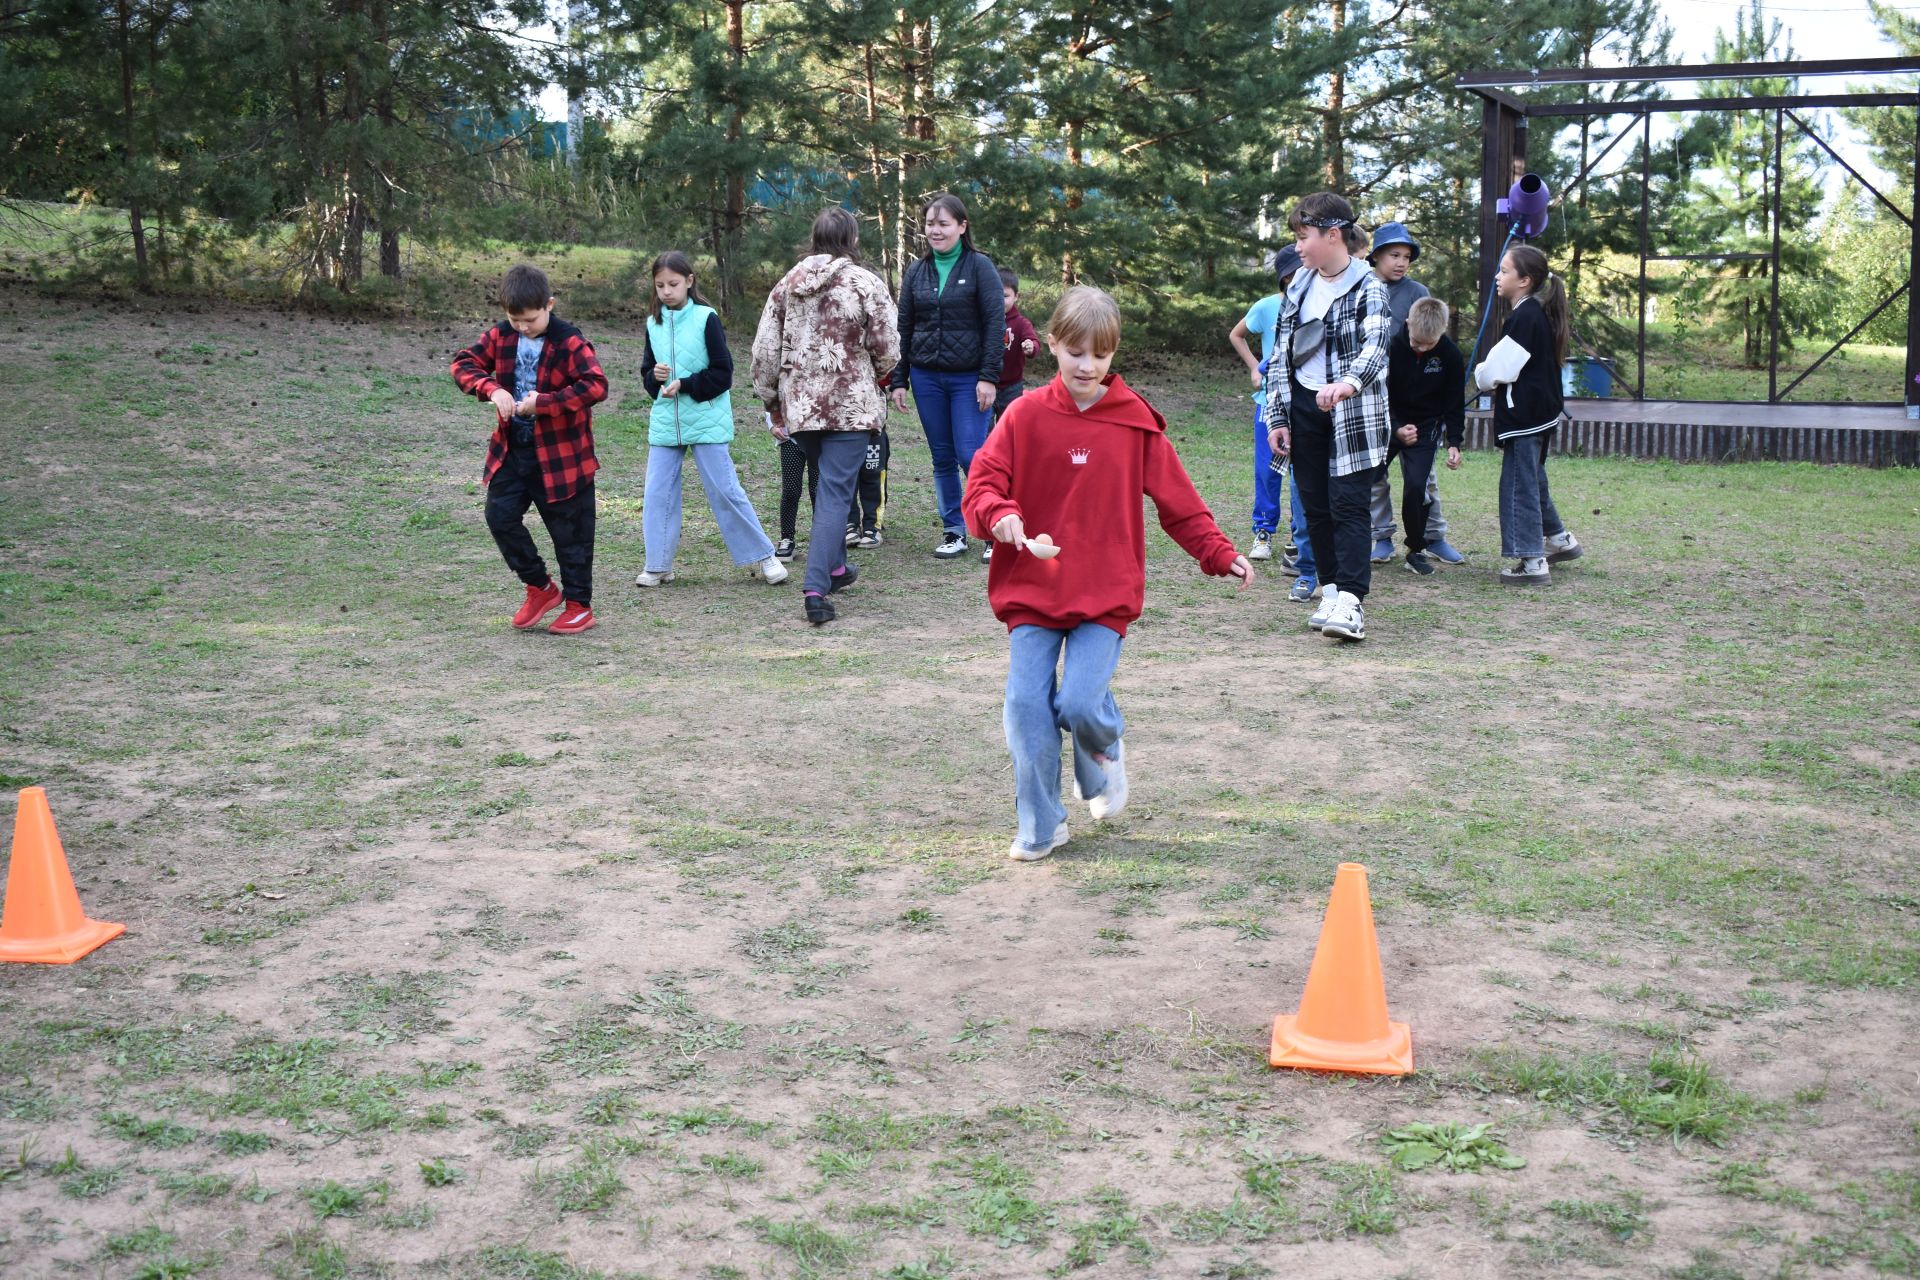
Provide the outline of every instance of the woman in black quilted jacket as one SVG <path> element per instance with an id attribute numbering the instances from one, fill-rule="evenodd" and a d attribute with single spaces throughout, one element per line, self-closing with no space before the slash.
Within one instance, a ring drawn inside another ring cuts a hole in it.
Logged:
<path id="1" fill-rule="evenodd" d="M 910 388 L 932 455 L 935 490 L 945 537 L 932 554 L 945 560 L 965 554 L 968 544 L 961 509 L 962 477 L 992 426 L 992 410 L 1004 354 L 1005 310 L 996 264 L 973 248 L 966 206 L 957 196 L 942 192 L 929 200 L 922 214 L 928 253 L 909 266 L 901 283 L 898 313 L 902 358 L 890 378 L 895 408 L 905 413 Z"/>

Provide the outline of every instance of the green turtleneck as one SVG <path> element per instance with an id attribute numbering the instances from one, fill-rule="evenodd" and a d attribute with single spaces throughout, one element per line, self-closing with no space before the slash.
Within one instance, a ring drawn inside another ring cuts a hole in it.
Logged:
<path id="1" fill-rule="evenodd" d="M 965 245 L 957 240 L 951 250 L 943 252 L 937 251 L 933 254 L 937 275 L 937 291 L 942 293 L 955 265 L 961 256 Z"/>

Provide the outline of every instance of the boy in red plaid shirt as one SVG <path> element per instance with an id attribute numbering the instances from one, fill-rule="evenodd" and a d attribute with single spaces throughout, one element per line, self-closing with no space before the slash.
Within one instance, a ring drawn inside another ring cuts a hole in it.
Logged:
<path id="1" fill-rule="evenodd" d="M 546 274 L 536 267 L 523 263 L 509 269 L 502 281 L 500 301 L 508 317 L 455 357 L 450 371 L 461 390 L 493 405 L 498 419 L 483 466 L 482 483 L 488 486 L 485 519 L 507 563 L 526 585 L 526 598 L 511 622 L 516 629 L 530 629 L 558 607 L 562 613 L 547 629 L 554 634 L 573 634 L 593 627 L 591 573 L 596 511 L 593 477 L 598 468 L 593 445 L 590 406 L 605 399 L 609 386 L 592 347 L 576 327 L 552 315 L 555 300 Z M 553 542 L 562 582 L 555 585 L 523 521 L 529 505 L 537 507 Z"/>

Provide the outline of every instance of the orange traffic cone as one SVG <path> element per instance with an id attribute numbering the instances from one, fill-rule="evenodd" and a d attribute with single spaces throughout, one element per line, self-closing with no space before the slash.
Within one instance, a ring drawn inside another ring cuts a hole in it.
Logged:
<path id="1" fill-rule="evenodd" d="M 20 793 L 3 909 L 0 913 L 0 961 L 63 964 L 73 962 L 125 931 L 123 924 L 94 921 L 84 915 L 42 787 L 24 788 Z"/>
<path id="2" fill-rule="evenodd" d="M 1365 1074 L 1405 1075 L 1413 1070 L 1410 1030 L 1405 1023 L 1390 1023 L 1364 865 L 1341 863 L 1298 1014 L 1277 1017 L 1270 1049 L 1271 1066 Z"/>

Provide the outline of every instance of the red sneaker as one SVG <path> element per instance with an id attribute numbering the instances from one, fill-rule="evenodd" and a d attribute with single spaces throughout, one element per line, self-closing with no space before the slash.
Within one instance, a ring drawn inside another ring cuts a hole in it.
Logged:
<path id="1" fill-rule="evenodd" d="M 548 628 L 551 634 L 567 635 L 582 632 L 593 627 L 596 621 L 589 605 L 566 601 L 560 615 Z"/>
<path id="2" fill-rule="evenodd" d="M 528 629 L 536 625 L 549 613 L 562 604 L 562 592 L 558 585 L 550 581 L 545 587 L 528 586 L 524 603 L 510 621 L 515 629 Z"/>

